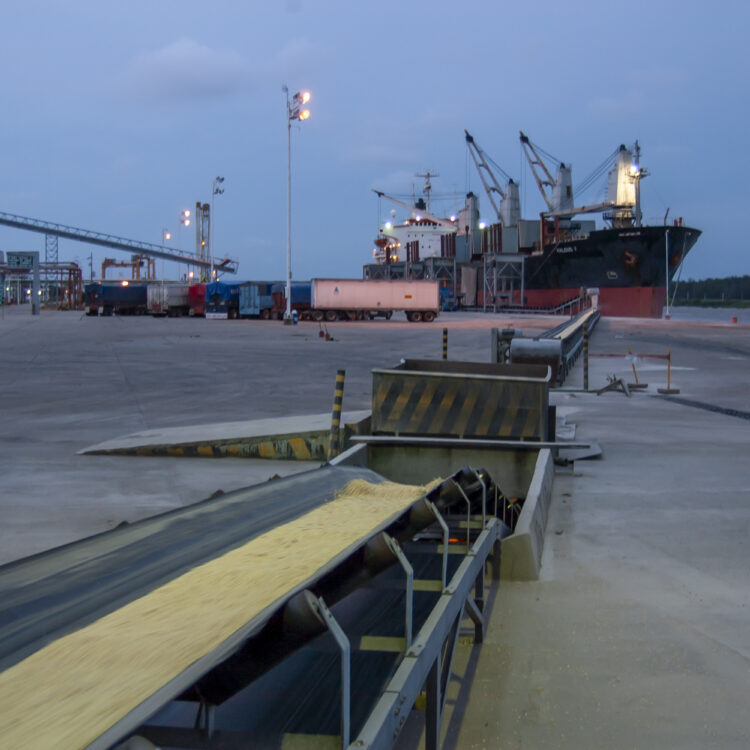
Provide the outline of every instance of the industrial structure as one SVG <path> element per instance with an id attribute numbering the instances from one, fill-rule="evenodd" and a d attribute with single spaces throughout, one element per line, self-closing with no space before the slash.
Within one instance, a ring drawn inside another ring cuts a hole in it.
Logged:
<path id="1" fill-rule="evenodd" d="M 76 263 L 60 263 L 58 256 L 58 238 L 64 238 L 131 253 L 130 261 L 121 262 L 106 257 L 102 265 L 102 280 L 108 267 L 130 267 L 132 280 L 141 280 L 141 270 L 145 265 L 147 281 L 155 278 L 155 258 L 179 263 L 198 270 L 199 274 L 206 280 L 224 273 L 236 273 L 239 263 L 228 258 L 214 259 L 210 252 L 210 205 L 196 203 L 196 255 L 187 253 L 164 246 L 12 214 L 0 212 L 0 224 L 45 235 L 44 261 L 39 264 L 43 302 L 78 310 L 82 304 L 82 271 Z M 2 300 L 18 303 L 25 302 L 30 294 L 28 269 L 10 262 L 20 254 L 8 252 L 8 264 L 0 256 L 0 280 L 2 284 Z"/>

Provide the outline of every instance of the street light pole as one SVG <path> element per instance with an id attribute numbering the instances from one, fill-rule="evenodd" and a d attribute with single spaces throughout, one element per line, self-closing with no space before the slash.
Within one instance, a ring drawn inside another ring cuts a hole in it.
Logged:
<path id="1" fill-rule="evenodd" d="M 291 124 L 293 120 L 305 120 L 309 118 L 310 111 L 301 107 L 310 100 L 310 93 L 306 91 L 295 93 L 290 101 L 288 88 L 285 84 L 282 89 L 286 96 L 287 146 L 287 237 L 286 260 L 286 285 L 285 289 L 286 307 L 284 314 L 284 323 L 289 325 L 292 321 L 291 308 L 291 281 L 292 277 L 291 264 Z"/>
<path id="2" fill-rule="evenodd" d="M 214 222 L 214 196 L 219 195 L 224 193 L 224 189 L 220 186 L 224 181 L 224 177 L 217 176 L 212 183 L 211 206 L 211 213 L 209 223 L 209 242 L 210 264 L 210 280 L 214 282 L 214 231 L 215 227 Z"/>

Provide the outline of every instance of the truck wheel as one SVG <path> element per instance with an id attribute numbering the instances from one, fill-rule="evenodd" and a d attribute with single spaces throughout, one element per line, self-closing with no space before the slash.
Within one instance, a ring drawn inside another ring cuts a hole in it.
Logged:
<path id="1" fill-rule="evenodd" d="M 436 316 L 434 312 L 432 311 L 424 311 L 422 315 L 422 320 L 425 322 L 429 323 L 434 321 Z"/>
<path id="2" fill-rule="evenodd" d="M 267 307 L 266 309 L 262 309 L 260 312 L 260 318 L 264 320 L 269 320 L 271 316 L 271 312 Z"/>
<path id="3" fill-rule="evenodd" d="M 410 313 L 409 321 L 414 322 L 420 322 L 422 319 L 422 313 L 419 311 L 414 311 Z"/>
<path id="4" fill-rule="evenodd" d="M 323 321 L 324 317 L 324 312 L 321 310 L 317 310 L 317 309 L 312 312 L 312 317 L 314 321 L 319 322 Z"/>
<path id="5" fill-rule="evenodd" d="M 325 317 L 326 321 L 331 322 L 335 321 L 338 319 L 338 315 L 336 311 L 334 310 L 329 310 L 325 312 Z"/>

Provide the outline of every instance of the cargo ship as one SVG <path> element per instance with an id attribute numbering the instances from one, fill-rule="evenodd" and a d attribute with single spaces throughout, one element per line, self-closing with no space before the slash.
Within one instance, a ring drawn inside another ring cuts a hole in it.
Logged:
<path id="1" fill-rule="evenodd" d="M 410 215 L 403 223 L 385 222 L 375 242 L 373 262 L 364 266 L 364 278 L 440 278 L 460 305 L 467 308 L 564 311 L 575 305 L 596 304 L 604 315 L 661 318 L 670 282 L 702 232 L 684 225 L 682 218 L 660 225 L 643 225 L 640 201 L 640 181 L 649 174 L 640 164 L 640 149 L 637 142 L 631 149 L 622 144 L 582 185 L 590 185 L 607 173 L 606 199 L 600 203 L 578 206 L 574 204 L 571 166 L 557 161 L 554 177 L 548 164 L 555 160 L 521 132 L 521 145 L 547 209 L 535 220 L 520 219 L 519 184 L 501 170 L 466 131 L 466 143 L 497 221 L 489 226 L 480 221 L 477 195 L 468 192 L 463 208 L 454 215 L 440 219 L 430 212 L 431 173 L 426 173 L 423 197 L 409 205 L 376 190 L 377 195 L 409 211 Z M 597 228 L 596 220 L 586 216 L 599 213 L 606 226 Z M 497 179 L 500 171 L 506 180 Z"/>

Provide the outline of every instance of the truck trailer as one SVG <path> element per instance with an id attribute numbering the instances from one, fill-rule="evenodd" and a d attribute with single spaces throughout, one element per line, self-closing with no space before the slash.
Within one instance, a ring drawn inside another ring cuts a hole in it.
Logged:
<path id="1" fill-rule="evenodd" d="M 245 282 L 239 281 L 230 283 L 226 282 L 217 281 L 215 282 L 207 283 L 205 288 L 206 300 L 205 318 L 210 319 L 235 319 L 239 317 L 239 306 L 240 288 Z"/>
<path id="2" fill-rule="evenodd" d="M 440 312 L 439 282 L 426 280 L 370 280 L 348 279 L 313 279 L 311 294 L 312 318 L 317 321 L 354 320 L 372 319 L 379 316 L 389 319 L 395 311 L 403 311 L 410 322 L 432 322 Z"/>
<path id="3" fill-rule="evenodd" d="M 108 316 L 113 314 L 124 315 L 138 315 L 147 313 L 147 286 L 143 284 L 135 284 L 127 282 L 93 282 L 86 285 L 84 289 L 84 297 L 87 314 Z"/>
<path id="4" fill-rule="evenodd" d="M 239 314 L 240 318 L 257 317 L 266 320 L 271 318 L 274 305 L 274 300 L 272 292 L 273 288 L 278 282 L 250 281 L 241 285 L 239 291 Z"/>
<path id="5" fill-rule="evenodd" d="M 176 317 L 189 314 L 190 308 L 188 293 L 188 284 L 162 283 L 156 283 L 148 285 L 147 294 L 147 302 L 148 312 L 155 316 L 165 316 Z"/>

